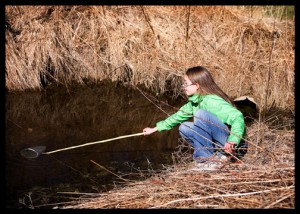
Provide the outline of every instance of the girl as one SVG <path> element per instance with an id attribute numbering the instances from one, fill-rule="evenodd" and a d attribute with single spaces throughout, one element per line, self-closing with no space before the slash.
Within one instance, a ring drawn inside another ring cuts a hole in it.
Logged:
<path id="1" fill-rule="evenodd" d="M 246 134 L 243 114 L 237 109 L 232 101 L 218 86 L 213 79 L 209 71 L 205 67 L 197 66 L 188 69 L 183 77 L 184 81 L 182 87 L 188 97 L 188 102 L 175 113 L 164 120 L 156 123 L 156 126 L 152 128 L 148 127 L 143 129 L 144 135 L 148 135 L 158 131 L 170 130 L 175 126 L 181 124 L 179 127 L 179 133 L 194 149 L 193 158 L 196 162 L 196 170 L 211 170 L 216 169 L 218 163 L 212 162 L 211 160 L 227 159 L 225 155 L 229 155 L 233 156 L 235 148 L 239 146 L 241 140 Z M 193 117 L 194 117 L 193 122 L 186 121 Z"/>

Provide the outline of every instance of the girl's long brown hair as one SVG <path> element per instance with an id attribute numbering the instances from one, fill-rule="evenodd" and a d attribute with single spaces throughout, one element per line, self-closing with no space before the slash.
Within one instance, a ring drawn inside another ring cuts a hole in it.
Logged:
<path id="1" fill-rule="evenodd" d="M 215 82 L 212 76 L 208 70 L 204 67 L 200 66 L 195 66 L 197 67 L 192 67 L 187 70 L 186 73 L 187 76 L 193 84 L 199 83 L 201 89 L 207 94 L 214 94 L 221 97 L 222 98 L 235 107 L 236 107 L 234 103 L 229 97 Z"/>

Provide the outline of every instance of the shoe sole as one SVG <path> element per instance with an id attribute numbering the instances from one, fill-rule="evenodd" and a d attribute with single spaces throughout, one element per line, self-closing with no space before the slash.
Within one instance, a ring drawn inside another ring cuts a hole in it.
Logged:
<path id="1" fill-rule="evenodd" d="M 205 169 L 197 168 L 193 168 L 187 171 L 215 171 L 219 170 L 219 168 Z"/>

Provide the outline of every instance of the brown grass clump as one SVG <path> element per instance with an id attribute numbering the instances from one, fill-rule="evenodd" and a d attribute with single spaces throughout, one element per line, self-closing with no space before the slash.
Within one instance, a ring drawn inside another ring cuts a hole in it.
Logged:
<path id="1" fill-rule="evenodd" d="M 216 82 L 233 98 L 245 95 L 253 97 L 261 109 L 273 106 L 294 110 L 294 44 L 295 33 L 293 20 L 283 19 L 285 11 L 280 9 L 282 15 L 280 19 L 271 14 L 266 16 L 259 7 L 231 6 L 16 6 L 10 5 L 5 7 L 6 25 L 6 87 L 8 91 L 42 88 L 42 84 L 69 84 L 74 81 L 84 84 L 87 79 L 97 81 L 107 79 L 129 83 L 134 86 L 141 84 L 159 94 L 171 91 L 176 98 L 180 93 L 180 77 L 189 66 L 202 65 L 208 67 L 216 78 Z"/>
<path id="2" fill-rule="evenodd" d="M 129 208 L 199 208 L 207 209 L 224 208 L 280 208 L 289 209 L 295 207 L 294 146 L 294 131 L 287 131 L 271 130 L 266 127 L 266 136 L 267 142 L 265 148 L 257 147 L 256 142 L 259 129 L 259 124 L 253 124 L 249 129 L 249 150 L 245 157 L 238 163 L 233 163 L 225 165 L 217 171 L 211 172 L 202 172 L 188 171 L 188 160 L 190 156 L 186 153 L 174 154 L 174 165 L 167 167 L 161 172 L 152 172 L 152 174 L 148 179 L 139 181 L 131 181 L 116 175 L 123 182 L 123 186 L 116 186 L 113 190 L 99 194 L 80 193 L 84 195 L 77 200 L 65 204 L 61 209 L 72 209 Z"/>

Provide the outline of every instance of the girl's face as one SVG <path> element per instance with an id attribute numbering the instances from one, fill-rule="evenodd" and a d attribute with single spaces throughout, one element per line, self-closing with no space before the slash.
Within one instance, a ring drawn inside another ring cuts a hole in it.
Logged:
<path id="1" fill-rule="evenodd" d="M 191 82 L 189 78 L 188 78 L 185 74 L 183 78 L 184 80 L 184 81 L 182 85 L 182 89 L 184 90 L 188 97 L 189 96 L 190 96 L 196 93 L 197 93 L 198 89 L 199 89 L 199 85 L 198 83 L 194 84 Z"/>

